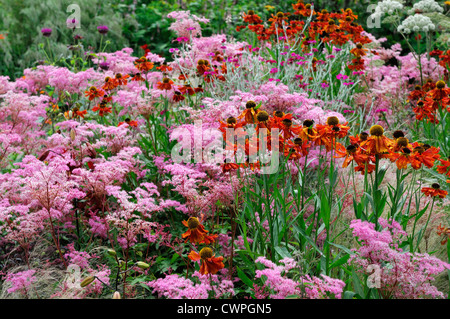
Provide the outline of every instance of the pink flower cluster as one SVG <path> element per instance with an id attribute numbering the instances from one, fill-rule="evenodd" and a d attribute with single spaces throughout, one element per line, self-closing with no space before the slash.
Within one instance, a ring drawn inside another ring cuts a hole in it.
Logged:
<path id="1" fill-rule="evenodd" d="M 381 271 L 374 274 L 380 278 L 374 278 L 379 280 L 379 290 L 382 298 L 410 299 L 425 298 L 429 297 L 436 298 L 445 298 L 444 294 L 430 283 L 435 280 L 433 276 L 446 270 L 450 269 L 450 265 L 437 258 L 424 253 L 416 253 L 404 252 L 399 248 L 401 237 L 408 235 L 402 229 L 399 223 L 380 218 L 379 223 L 383 230 L 377 231 L 374 224 L 366 221 L 353 220 L 349 226 L 353 230 L 353 234 L 359 241 L 362 247 L 352 250 L 356 253 L 348 260 L 362 273 L 368 274 L 369 270 L 379 269 Z"/>
<path id="2" fill-rule="evenodd" d="M 294 296 L 306 299 L 324 299 L 335 298 L 340 299 L 345 285 L 343 281 L 326 276 L 322 274 L 322 279 L 314 276 L 304 275 L 295 280 L 289 277 L 289 271 L 298 267 L 296 263 L 292 258 L 285 258 L 279 261 L 280 265 L 276 264 L 264 257 L 258 257 L 254 262 L 263 264 L 266 268 L 262 270 L 256 270 L 255 279 L 264 279 L 264 288 L 270 290 L 269 298 L 278 299 L 284 299 L 289 296 Z"/>
<path id="3" fill-rule="evenodd" d="M 20 292 L 22 294 L 26 295 L 28 294 L 28 290 L 34 282 L 36 282 L 37 278 L 35 276 L 36 271 L 32 269 L 24 271 L 23 271 L 12 274 L 11 273 L 7 274 L 5 279 L 11 286 L 12 287 L 7 289 L 8 293 Z"/>
<path id="4" fill-rule="evenodd" d="M 148 282 L 147 285 L 151 288 L 153 288 L 153 293 L 157 293 L 159 298 L 163 297 L 170 299 L 207 299 L 212 297 L 217 299 L 223 297 L 230 297 L 235 295 L 233 282 L 224 278 L 220 278 L 224 276 L 218 275 L 212 275 L 211 278 L 207 275 L 202 275 L 197 271 L 192 275 L 198 279 L 196 281 L 182 277 L 176 274 L 168 274 L 165 278 L 161 278 Z"/>

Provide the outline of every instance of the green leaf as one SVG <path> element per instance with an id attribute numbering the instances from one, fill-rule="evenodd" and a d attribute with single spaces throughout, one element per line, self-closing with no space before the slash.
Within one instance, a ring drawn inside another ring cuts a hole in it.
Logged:
<path id="1" fill-rule="evenodd" d="M 253 288 L 253 281 L 237 266 L 236 265 L 238 277 L 245 283 L 248 287 Z"/>
<path id="2" fill-rule="evenodd" d="M 275 247 L 275 250 L 281 257 L 286 258 L 291 258 L 292 260 L 292 255 L 290 254 L 286 248 L 287 247 L 282 247 L 279 246 Z"/>
<path id="3" fill-rule="evenodd" d="M 340 266 L 347 262 L 350 256 L 351 255 L 347 254 L 337 260 L 331 264 L 329 268 L 332 269 L 336 267 Z"/>
<path id="4" fill-rule="evenodd" d="M 359 296 L 364 296 L 364 291 L 359 278 L 358 277 L 354 269 L 353 270 L 352 272 L 353 286 L 356 292 Z"/>

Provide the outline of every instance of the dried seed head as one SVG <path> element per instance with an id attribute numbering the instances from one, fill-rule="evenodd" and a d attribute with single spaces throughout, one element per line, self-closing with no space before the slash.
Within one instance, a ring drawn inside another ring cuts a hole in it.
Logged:
<path id="1" fill-rule="evenodd" d="M 378 136 L 378 137 L 383 135 L 384 131 L 383 127 L 379 125 L 375 125 L 371 127 L 370 131 L 370 135 Z"/>
<path id="2" fill-rule="evenodd" d="M 334 126 L 339 124 L 339 119 L 335 116 L 331 116 L 333 117 L 328 117 L 327 120 L 327 124 L 331 126 Z"/>
<path id="3" fill-rule="evenodd" d="M 434 183 L 430 186 L 432 186 L 432 188 L 438 190 L 436 189 L 440 189 L 440 185 L 438 183 Z"/>
<path id="4" fill-rule="evenodd" d="M 230 117 L 226 120 L 227 122 L 227 124 L 236 124 L 237 122 L 236 118 L 232 117 Z"/>
<path id="5" fill-rule="evenodd" d="M 353 144 L 351 144 L 347 146 L 346 149 L 348 153 L 353 153 L 357 151 L 357 146 Z"/>
<path id="6" fill-rule="evenodd" d="M 71 128 L 70 133 L 70 137 L 71 141 L 74 141 L 76 137 L 76 133 L 75 129 Z"/>
<path id="7" fill-rule="evenodd" d="M 397 139 L 401 137 L 404 137 L 405 136 L 404 132 L 400 130 L 396 130 L 395 132 L 394 130 L 393 137 Z"/>
<path id="8" fill-rule="evenodd" d="M 208 247 L 204 247 L 204 248 L 200 250 L 199 254 L 200 254 L 201 259 L 207 259 L 212 258 L 214 254 L 213 255 L 213 251 L 212 249 Z"/>
<path id="9" fill-rule="evenodd" d="M 414 148 L 414 151 L 419 152 L 417 153 L 422 154 L 425 150 L 422 146 L 418 146 Z"/>
<path id="10" fill-rule="evenodd" d="M 400 147 L 407 147 L 408 143 L 408 139 L 407 139 L 404 137 L 399 137 L 397 140 L 397 145 Z"/>
<path id="11" fill-rule="evenodd" d="M 256 103 L 253 101 L 248 101 L 246 104 L 246 108 L 248 109 L 256 107 Z"/>
<path id="12" fill-rule="evenodd" d="M 445 82 L 441 80 L 436 83 L 436 87 L 439 89 L 444 89 L 446 84 L 445 83 Z"/>
<path id="13" fill-rule="evenodd" d="M 292 124 L 292 120 L 288 119 L 284 119 L 283 121 L 282 119 L 282 123 L 287 127 L 290 127 Z"/>
<path id="14" fill-rule="evenodd" d="M 276 111 L 274 114 L 275 117 L 282 118 L 284 116 L 284 112 L 280 111 Z"/>
<path id="15" fill-rule="evenodd" d="M 197 219 L 199 218 L 194 217 L 190 217 L 187 222 L 189 229 L 197 229 L 197 228 L 200 224 L 199 220 Z"/>
<path id="16" fill-rule="evenodd" d="M 303 126 L 308 127 L 308 128 L 312 126 L 313 126 L 314 122 L 313 120 L 308 119 L 303 122 Z"/>
<path id="17" fill-rule="evenodd" d="M 362 141 L 366 141 L 369 136 L 370 135 L 365 132 L 361 132 L 360 134 L 359 132 L 359 139 Z"/>
<path id="18" fill-rule="evenodd" d="M 411 152 L 411 150 L 409 148 L 405 147 L 403 149 L 402 147 L 402 152 L 406 154 L 410 154 Z"/>
<path id="19" fill-rule="evenodd" d="M 269 115 L 266 111 L 262 111 L 257 114 L 257 120 L 260 122 L 265 122 L 269 119 Z"/>

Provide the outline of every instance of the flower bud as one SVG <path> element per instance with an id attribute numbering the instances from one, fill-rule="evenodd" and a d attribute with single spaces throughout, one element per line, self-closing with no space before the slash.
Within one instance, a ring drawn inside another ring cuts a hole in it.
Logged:
<path id="1" fill-rule="evenodd" d="M 117 255 L 116 251 L 112 249 L 107 249 L 107 253 L 111 256 L 113 256 L 113 257 Z"/>
<path id="2" fill-rule="evenodd" d="M 70 138 L 73 142 L 75 139 L 76 135 L 76 131 L 72 128 L 70 131 Z"/>
<path id="3" fill-rule="evenodd" d="M 117 291 L 115 291 L 113 295 L 112 299 L 121 299 L 121 296 L 119 292 Z"/>
<path id="4" fill-rule="evenodd" d="M 83 288 L 87 286 L 95 280 L 95 276 L 90 276 L 86 278 L 80 283 L 80 286 Z"/>
<path id="5" fill-rule="evenodd" d="M 144 270 L 150 267 L 147 263 L 140 261 L 135 264 L 140 268 Z"/>

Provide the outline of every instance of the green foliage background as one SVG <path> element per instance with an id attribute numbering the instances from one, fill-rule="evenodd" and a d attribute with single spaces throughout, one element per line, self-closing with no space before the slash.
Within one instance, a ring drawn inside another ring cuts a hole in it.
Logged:
<path id="1" fill-rule="evenodd" d="M 140 46 L 146 44 L 152 52 L 166 56 L 174 38 L 175 34 L 167 29 L 173 21 L 166 17 L 169 12 L 177 10 L 189 10 L 196 15 L 206 17 L 211 21 L 202 32 L 206 36 L 216 33 L 224 33 L 239 40 L 245 40 L 243 33 L 236 32 L 236 26 L 241 24 L 240 14 L 251 9 L 264 18 L 279 11 L 290 11 L 295 0 L 169 0 L 165 1 L 145 0 L 41 0 L 0 0 L 0 34 L 7 35 L 0 42 L 0 74 L 10 76 L 11 80 L 22 75 L 23 69 L 34 65 L 45 57 L 39 47 L 39 43 L 47 42 L 40 31 L 44 26 L 54 29 L 49 41 L 56 56 L 69 54 L 67 46 L 73 43 L 73 34 L 79 34 L 84 37 L 82 42 L 85 50 L 98 48 L 100 37 L 96 29 L 98 25 L 107 25 L 110 31 L 104 39 L 110 41 L 106 50 L 110 52 L 129 46 L 134 49 L 136 57 L 144 53 Z M 370 11 L 369 5 L 378 3 L 374 0 L 314 0 L 315 5 L 318 10 L 338 11 L 343 8 L 351 8 L 359 17 L 358 22 L 364 26 L 367 31 L 378 37 L 387 37 L 388 41 L 384 45 L 389 46 L 397 42 L 402 43 L 402 48 L 407 49 L 403 38 L 388 24 L 382 24 L 380 28 L 367 28 L 367 22 Z M 81 28 L 74 31 L 66 27 L 66 20 L 70 14 L 67 10 L 68 5 L 73 3 L 78 4 L 81 10 Z M 433 17 L 435 22 L 450 25 L 450 18 L 442 20 L 442 17 Z M 403 4 L 410 6 L 417 1 L 407 0 Z"/>

